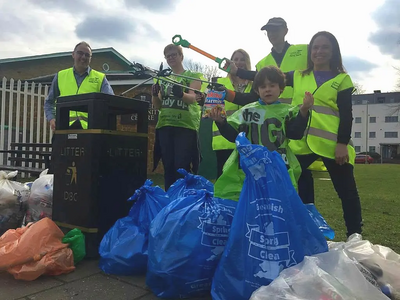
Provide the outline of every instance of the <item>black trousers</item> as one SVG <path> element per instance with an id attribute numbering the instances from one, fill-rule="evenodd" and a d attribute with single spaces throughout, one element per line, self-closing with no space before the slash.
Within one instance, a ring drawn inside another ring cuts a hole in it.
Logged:
<path id="1" fill-rule="evenodd" d="M 343 165 L 337 164 L 334 159 L 332 159 L 321 157 L 329 173 L 335 189 L 342 203 L 343 215 L 347 229 L 347 237 L 354 233 L 361 233 L 362 221 L 361 207 L 360 200 L 354 176 L 353 167 L 351 164 L 347 163 Z M 298 155 L 297 158 L 303 170 L 298 182 L 298 189 L 300 197 L 305 204 L 310 203 L 314 203 L 314 183 L 311 171 L 307 169 L 319 156 L 315 154 L 311 154 L 307 155 Z"/>
<path id="2" fill-rule="evenodd" d="M 225 163 L 233 152 L 233 149 L 226 149 L 222 150 L 215 150 L 217 163 L 217 179 L 221 176 L 223 171 L 223 167 Z"/>
<path id="3" fill-rule="evenodd" d="M 176 171 L 181 168 L 191 172 L 191 163 L 193 159 L 193 149 L 197 149 L 197 131 L 180 127 L 171 127 L 162 127 L 158 129 L 158 134 L 161 150 L 161 158 L 163 163 L 164 169 L 165 190 L 167 190 L 175 181 L 182 176 Z"/>

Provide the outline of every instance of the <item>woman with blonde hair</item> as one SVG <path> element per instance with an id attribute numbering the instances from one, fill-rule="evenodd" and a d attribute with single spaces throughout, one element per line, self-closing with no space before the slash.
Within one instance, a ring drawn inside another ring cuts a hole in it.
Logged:
<path id="1" fill-rule="evenodd" d="M 219 178 L 222 173 L 223 167 L 225 163 L 235 148 L 235 144 L 227 140 L 221 135 L 214 121 L 213 123 L 212 132 L 213 136 L 212 143 L 212 147 L 216 154 L 217 162 L 217 178 Z M 235 75 L 229 74 L 225 77 L 217 78 L 217 83 L 224 85 L 226 89 L 242 93 L 250 93 L 252 86 L 252 81 L 242 79 Z M 236 49 L 233 53 L 231 57 L 231 61 L 234 62 L 237 68 L 247 70 L 251 70 L 251 64 L 249 54 L 245 50 L 241 49 Z M 238 110 L 242 106 L 225 101 L 225 108 L 227 116 L 231 115 Z"/>

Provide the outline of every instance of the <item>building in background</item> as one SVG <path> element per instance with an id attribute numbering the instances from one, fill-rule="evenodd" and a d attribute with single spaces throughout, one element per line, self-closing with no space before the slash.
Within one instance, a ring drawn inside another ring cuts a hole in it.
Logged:
<path id="1" fill-rule="evenodd" d="M 400 117 L 400 92 L 387 93 L 383 93 L 376 91 L 372 94 L 353 95 L 352 99 L 353 105 L 353 118 L 352 137 L 354 144 L 356 153 L 365 152 L 374 152 L 379 153 L 384 161 L 400 159 L 400 125 L 399 121 Z"/>
<path id="2" fill-rule="evenodd" d="M 44 117 L 43 106 L 47 91 L 55 75 L 59 71 L 73 66 L 72 51 L 21 57 L 0 59 L 0 150 L 9 148 L 9 143 L 17 141 L 43 143 L 49 142 L 51 139 L 49 127 Z M 148 135 L 149 139 L 148 166 L 148 173 L 153 170 L 153 146 L 155 138 L 155 127 L 159 113 L 151 106 L 151 91 L 152 79 L 136 89 L 130 89 L 151 77 L 138 71 L 134 64 L 113 48 L 106 48 L 92 49 L 92 60 L 90 65 L 93 69 L 105 73 L 116 95 L 139 99 L 149 102 L 149 127 Z M 126 115 L 119 118 L 118 130 L 136 131 L 136 115 Z M 0 164 L 7 164 L 6 157 L 0 154 Z M 155 172 L 163 174 L 161 165 Z"/>

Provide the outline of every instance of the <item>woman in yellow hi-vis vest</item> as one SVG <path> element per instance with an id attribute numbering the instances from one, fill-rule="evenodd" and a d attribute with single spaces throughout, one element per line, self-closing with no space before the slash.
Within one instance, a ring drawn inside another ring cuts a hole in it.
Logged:
<path id="1" fill-rule="evenodd" d="M 234 148 L 236 147 L 234 143 L 230 142 L 223 137 L 216 126 L 215 122 L 213 122 L 212 133 L 212 147 L 216 154 L 217 164 L 217 179 L 221 176 L 224 164 L 232 153 Z M 252 86 L 252 81 L 240 78 L 234 75 L 228 74 L 228 76 L 223 78 L 218 78 L 216 82 L 224 85 L 228 89 L 234 91 L 245 93 L 250 93 Z M 231 59 L 235 64 L 237 68 L 248 70 L 251 70 L 251 63 L 250 58 L 247 52 L 242 49 L 238 49 L 233 52 Z M 225 108 L 227 116 L 229 116 L 236 112 L 241 106 L 234 104 L 230 102 L 226 101 L 225 104 Z"/>
<path id="2" fill-rule="evenodd" d="M 292 106 L 301 105 L 305 92 L 313 92 L 314 102 L 308 127 L 302 140 L 290 141 L 289 146 L 296 155 L 303 171 L 298 182 L 299 194 L 304 203 L 314 203 L 314 190 L 312 173 L 308 168 L 313 162 L 321 158 L 329 173 L 335 188 L 342 202 L 343 211 L 348 235 L 355 233 L 361 233 L 362 221 L 360 201 L 354 177 L 353 170 L 355 155 L 355 151 L 350 138 L 352 125 L 352 93 L 354 89 L 350 76 L 344 72 L 340 50 L 337 40 L 330 32 L 319 32 L 312 38 L 308 48 L 307 69 L 303 71 L 286 72 L 286 85 L 293 87 Z M 245 105 L 255 101 L 257 94 L 253 92 L 246 94 L 227 91 L 226 100 L 239 105 Z"/>
<path id="3" fill-rule="evenodd" d="M 317 159 L 321 158 L 329 173 L 336 192 L 341 200 L 348 236 L 354 233 L 361 233 L 362 221 L 361 206 L 353 171 L 355 156 L 355 151 L 351 141 L 352 115 L 352 95 L 354 88 L 351 78 L 344 70 L 339 45 L 336 39 L 331 33 L 323 31 L 316 34 L 312 37 L 308 49 L 308 65 L 306 71 L 295 71 L 287 74 L 287 85 L 292 85 L 294 90 L 292 105 L 301 105 L 305 92 L 312 92 L 314 96 L 314 103 L 308 127 L 302 140 L 290 141 L 289 146 L 296 155 L 303 171 L 298 183 L 299 194 L 304 203 L 314 203 L 314 190 L 312 174 L 307 168 Z"/>
<path id="4" fill-rule="evenodd" d="M 256 68 L 257 72 L 264 67 L 269 66 L 278 66 L 283 72 L 287 72 L 295 70 L 305 70 L 307 67 L 307 44 L 289 44 L 285 39 L 288 32 L 288 27 L 286 21 L 280 17 L 275 17 L 268 20 L 268 21 L 260 30 L 265 31 L 272 46 L 271 52 L 256 64 Z M 256 72 L 249 72 L 243 69 L 239 70 L 232 65 L 231 72 L 241 78 L 246 79 L 253 80 Z M 286 86 L 280 97 L 280 102 L 291 103 L 293 94 L 293 88 L 290 86 Z M 319 159 L 310 165 L 309 169 L 315 171 L 327 171 L 322 161 Z M 257 98 L 253 101 L 257 101 Z"/>

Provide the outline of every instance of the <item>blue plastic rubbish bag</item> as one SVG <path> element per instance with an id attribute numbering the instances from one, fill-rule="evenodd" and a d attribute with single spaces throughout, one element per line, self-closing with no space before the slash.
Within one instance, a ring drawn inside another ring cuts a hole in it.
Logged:
<path id="1" fill-rule="evenodd" d="M 316 208 L 314 204 L 310 203 L 305 205 L 311 217 L 320 230 L 324 235 L 326 237 L 332 240 L 334 239 L 335 235 L 335 233 L 333 229 L 328 225 L 326 221 Z"/>
<path id="2" fill-rule="evenodd" d="M 184 192 L 189 189 L 197 189 L 195 190 L 204 189 L 213 193 L 214 187 L 212 183 L 205 178 L 199 175 L 195 175 L 188 172 L 184 169 L 178 169 L 177 171 L 185 177 L 179 179 L 172 185 L 170 187 L 167 192 L 168 195 L 171 200 L 175 200 L 183 196 Z"/>
<path id="3" fill-rule="evenodd" d="M 135 201 L 127 217 L 119 219 L 108 232 L 104 236 L 99 247 L 99 253 L 101 257 L 99 263 L 100 269 L 109 274 L 122 275 L 136 275 L 145 274 L 147 269 L 148 247 L 148 239 L 150 223 L 155 217 L 170 201 L 163 189 L 158 186 L 152 186 L 152 180 L 146 180 L 145 184 L 137 190 L 129 200 Z"/>
<path id="4" fill-rule="evenodd" d="M 213 198 L 212 193 L 205 190 L 187 190 L 182 197 L 169 204 L 158 214 L 151 224 L 149 242 L 149 251 L 148 270 L 146 276 L 146 284 L 156 296 L 164 298 L 176 298 L 197 297 L 210 294 L 212 278 L 227 241 L 236 205 L 236 201 Z"/>
<path id="5" fill-rule="evenodd" d="M 298 264 L 303 260 L 305 255 L 311 255 L 328 251 L 327 243 L 323 235 L 313 221 L 292 184 L 285 164 L 280 154 L 276 152 L 271 152 L 263 146 L 251 144 L 241 132 L 236 139 L 236 145 L 240 155 L 240 163 L 246 176 L 232 225 L 228 241 L 220 262 L 215 273 L 212 285 L 212 294 L 213 300 L 224 299 L 247 300 L 256 289 L 263 285 L 267 285 L 275 279 L 283 269 Z"/>

